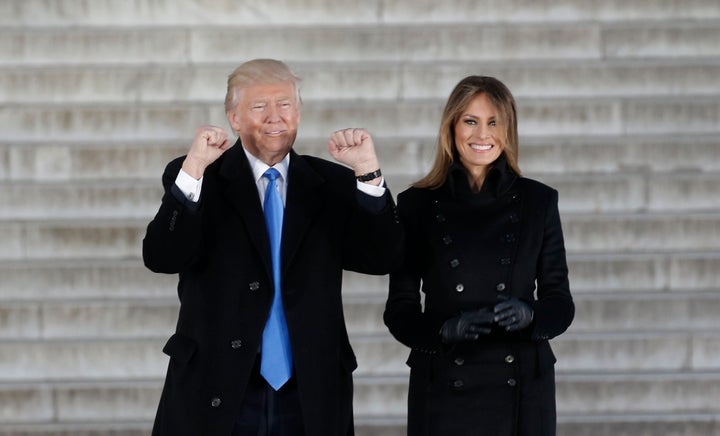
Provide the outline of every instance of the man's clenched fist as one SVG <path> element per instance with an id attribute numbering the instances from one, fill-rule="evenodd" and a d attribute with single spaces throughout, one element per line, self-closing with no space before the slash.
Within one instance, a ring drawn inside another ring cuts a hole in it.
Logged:
<path id="1" fill-rule="evenodd" d="M 223 154 L 231 145 L 228 141 L 228 135 L 226 131 L 218 126 L 200 126 L 197 130 L 189 151 L 182 166 L 183 171 L 198 180 L 202 177 L 206 168 Z"/>

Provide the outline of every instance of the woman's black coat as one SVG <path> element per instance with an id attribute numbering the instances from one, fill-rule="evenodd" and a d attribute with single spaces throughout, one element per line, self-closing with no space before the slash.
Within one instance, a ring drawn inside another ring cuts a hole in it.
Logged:
<path id="1" fill-rule="evenodd" d="M 554 356 L 548 341 L 566 330 L 574 317 L 574 305 L 569 289 L 568 272 L 556 190 L 533 180 L 516 176 L 502 156 L 490 171 L 479 194 L 471 192 L 464 167 L 454 163 L 445 185 L 435 190 L 410 188 L 398 196 L 398 209 L 406 230 L 406 259 L 402 269 L 390 275 L 390 288 L 384 319 L 392 334 L 411 349 L 408 364 L 411 368 L 409 396 L 408 435 L 555 435 Z M 448 346 L 441 344 L 438 332 L 445 321 L 463 311 L 495 306 L 500 296 L 512 296 L 528 302 L 534 312 L 533 322 L 526 329 L 510 334 L 497 327 L 477 341 Z"/>

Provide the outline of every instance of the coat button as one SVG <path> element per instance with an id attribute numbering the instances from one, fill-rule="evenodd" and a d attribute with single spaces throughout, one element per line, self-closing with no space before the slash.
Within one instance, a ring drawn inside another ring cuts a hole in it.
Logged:
<path id="1" fill-rule="evenodd" d="M 511 244 L 515 241 L 515 235 L 512 233 L 507 233 L 505 236 L 506 243 Z"/>
<path id="2" fill-rule="evenodd" d="M 222 402 L 220 398 L 216 397 L 215 397 L 211 399 L 211 407 L 216 408 L 220 406 Z"/>
<path id="3" fill-rule="evenodd" d="M 505 362 L 509 363 L 513 363 L 515 359 L 513 355 L 507 355 L 505 358 Z"/>
<path id="4" fill-rule="evenodd" d="M 448 245 L 452 243 L 453 241 L 451 236 L 447 235 L 445 235 L 442 239 L 443 243 L 446 245 Z"/>
<path id="5" fill-rule="evenodd" d="M 499 292 L 501 292 L 505 290 L 506 288 L 506 284 L 501 282 L 496 285 L 496 290 Z"/>
<path id="6" fill-rule="evenodd" d="M 500 259 L 499 263 L 502 265 L 510 265 L 511 263 L 511 259 L 508 257 L 504 257 Z"/>
<path id="7" fill-rule="evenodd" d="M 238 349 L 242 347 L 242 340 L 237 339 L 231 341 L 231 348 L 234 349 Z"/>
<path id="8" fill-rule="evenodd" d="M 454 382 L 453 380 L 452 386 L 455 388 L 461 388 L 464 386 L 464 382 L 461 380 L 455 380 Z"/>
<path id="9" fill-rule="evenodd" d="M 259 282 L 255 281 L 252 281 L 254 282 L 249 283 L 249 289 L 252 291 L 257 291 L 260 287 L 260 286 Z"/>
<path id="10" fill-rule="evenodd" d="M 513 378 L 511 378 L 507 380 L 507 384 L 512 387 L 516 386 L 517 383 L 515 379 Z"/>
<path id="11" fill-rule="evenodd" d="M 456 268 L 458 265 L 459 267 L 460 261 L 457 259 L 452 259 L 449 263 L 450 267 L 452 268 Z"/>
<path id="12" fill-rule="evenodd" d="M 514 212 L 510 214 L 509 218 L 511 223 L 515 223 L 519 222 L 519 217 L 517 213 Z"/>
<path id="13" fill-rule="evenodd" d="M 457 284 L 455 288 L 456 292 L 460 292 L 459 293 L 464 291 L 464 285 L 460 283 L 461 284 Z"/>
<path id="14" fill-rule="evenodd" d="M 464 364 L 465 360 L 463 358 L 459 357 L 457 357 L 456 359 L 455 357 L 454 363 L 459 366 L 462 366 Z"/>
<path id="15" fill-rule="evenodd" d="M 435 216 L 437 222 L 442 223 L 446 221 L 446 218 L 440 213 Z"/>

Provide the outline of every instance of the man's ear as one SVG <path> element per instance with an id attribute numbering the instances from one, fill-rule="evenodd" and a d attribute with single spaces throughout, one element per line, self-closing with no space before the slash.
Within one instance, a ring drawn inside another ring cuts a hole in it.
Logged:
<path id="1" fill-rule="evenodd" d="M 236 111 L 232 110 L 234 111 L 227 111 L 226 114 L 227 119 L 232 130 L 236 132 L 239 131 L 240 124 L 239 121 Z"/>

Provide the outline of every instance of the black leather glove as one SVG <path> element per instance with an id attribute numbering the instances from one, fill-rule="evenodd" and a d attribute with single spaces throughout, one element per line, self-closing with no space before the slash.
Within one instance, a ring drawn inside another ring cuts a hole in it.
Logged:
<path id="1" fill-rule="evenodd" d="M 467 341 L 477 340 L 481 334 L 489 334 L 494 319 L 494 315 L 489 308 L 485 308 L 477 310 L 464 312 L 459 315 L 449 319 L 442 326 L 440 332 L 442 342 L 447 344 L 456 343 Z"/>
<path id="2" fill-rule="evenodd" d="M 505 328 L 507 332 L 520 330 L 526 327 L 532 322 L 534 314 L 532 309 L 529 304 L 515 297 L 500 296 L 502 301 L 495 305 L 494 310 L 494 320 L 499 326 Z"/>

